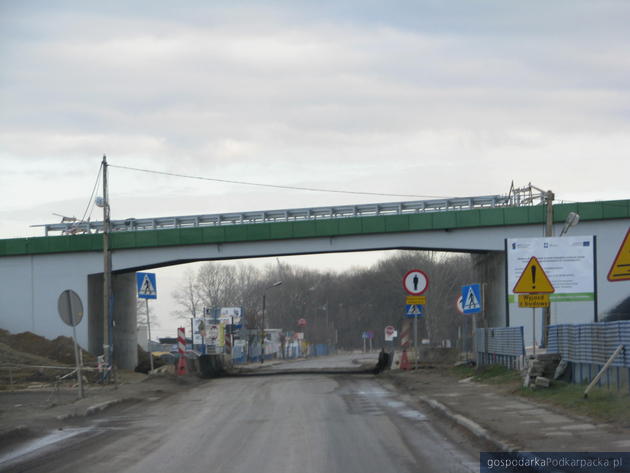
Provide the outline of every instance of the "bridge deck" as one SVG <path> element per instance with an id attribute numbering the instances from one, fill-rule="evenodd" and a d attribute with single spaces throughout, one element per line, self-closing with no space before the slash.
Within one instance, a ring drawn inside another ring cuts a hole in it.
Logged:
<path id="1" fill-rule="evenodd" d="M 184 226 L 182 222 L 169 222 L 170 227 L 148 228 L 142 231 L 114 231 L 111 235 L 111 246 L 113 250 L 263 241 L 310 238 L 330 238 L 357 235 L 464 229 L 504 226 L 542 224 L 545 220 L 545 208 L 541 205 L 517 207 L 506 206 L 454 209 L 443 211 L 423 211 L 398 203 L 398 211 L 390 207 L 373 208 L 368 212 L 368 206 L 349 206 L 354 208 L 363 207 L 362 212 L 350 215 L 339 212 L 334 215 L 330 211 L 347 207 L 327 207 L 328 213 L 312 213 L 310 218 L 276 214 L 272 211 L 266 213 L 266 220 L 244 218 L 241 224 L 230 224 L 225 221 L 219 224 L 210 223 Z M 102 234 L 86 233 L 0 240 L 0 257 L 36 254 L 94 251 L 102 251 Z M 553 206 L 553 218 L 555 223 L 563 223 L 569 212 L 578 212 L 581 221 L 619 219 L 630 218 L 630 200 L 600 202 L 559 204 Z M 395 204 L 377 204 L 388 206 Z"/>

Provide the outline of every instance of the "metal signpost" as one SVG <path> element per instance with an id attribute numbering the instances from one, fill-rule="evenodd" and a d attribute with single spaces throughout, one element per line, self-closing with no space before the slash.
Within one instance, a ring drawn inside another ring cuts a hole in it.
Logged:
<path id="1" fill-rule="evenodd" d="M 372 346 L 372 341 L 374 336 L 374 332 L 369 330 L 367 331 L 362 332 L 363 346 L 363 353 L 368 352 L 368 347 L 366 346 L 368 339 L 369 341 L 369 352 L 371 352 L 373 347 Z"/>
<path id="2" fill-rule="evenodd" d="M 415 361 L 415 369 L 418 370 L 418 360 L 419 356 L 418 347 L 418 317 L 425 316 L 424 305 L 426 302 L 426 297 L 420 297 L 428 289 L 429 279 L 426 273 L 418 269 L 414 269 L 407 272 L 403 277 L 403 288 L 409 295 L 419 300 L 406 300 L 407 304 L 406 316 L 414 318 L 414 339 Z"/>
<path id="3" fill-rule="evenodd" d="M 79 296 L 74 290 L 65 290 L 60 295 L 58 299 L 58 312 L 63 322 L 73 328 L 73 337 L 77 377 L 79 393 L 79 398 L 84 398 L 84 393 L 81 366 L 81 359 L 76 337 L 76 327 L 82 319 L 83 315 L 83 306 Z"/>
<path id="4" fill-rule="evenodd" d="M 150 317 L 148 299 L 157 299 L 156 277 L 155 273 L 138 272 L 136 275 L 138 298 L 145 299 L 147 319 L 148 339 L 148 351 L 150 363 L 150 370 L 153 371 L 154 367 L 151 345 L 151 336 Z"/>
<path id="5" fill-rule="evenodd" d="M 470 284 L 462 286 L 461 297 L 462 310 L 463 314 L 472 316 L 471 341 L 471 348 L 474 353 L 476 351 L 474 345 L 477 319 L 476 314 L 480 313 L 484 310 L 483 305 L 482 289 L 480 284 Z"/>
<path id="6" fill-rule="evenodd" d="M 532 307 L 532 336 L 533 346 L 532 344 L 533 355 L 536 355 L 535 320 L 535 311 L 536 307 L 549 307 L 549 301 L 548 294 L 556 292 L 554 287 L 537 258 L 533 256 L 526 265 L 512 292 L 519 295 L 519 307 Z"/>

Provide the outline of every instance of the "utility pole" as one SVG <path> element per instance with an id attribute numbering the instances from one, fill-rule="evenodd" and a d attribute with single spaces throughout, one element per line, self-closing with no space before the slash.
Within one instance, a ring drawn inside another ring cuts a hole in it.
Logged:
<path id="1" fill-rule="evenodd" d="M 529 197 L 522 199 L 518 198 L 520 203 L 532 203 L 534 199 L 532 192 L 532 189 L 540 192 L 539 197 L 544 200 L 545 208 L 545 227 L 544 237 L 553 237 L 553 202 L 555 198 L 553 191 L 549 190 L 545 191 L 535 186 L 530 183 L 527 188 L 519 189 L 515 189 L 511 188 L 510 192 L 515 194 L 517 196 L 524 191 L 529 191 Z M 548 330 L 551 320 L 551 314 L 550 307 L 541 309 L 543 310 L 543 321 L 541 330 L 543 346 L 546 346 L 547 342 Z M 534 345 L 535 343 L 535 332 L 534 334 Z"/>
<path id="2" fill-rule="evenodd" d="M 262 313 L 261 330 L 260 335 L 261 343 L 260 341 L 261 347 L 261 358 L 260 363 L 263 364 L 264 362 L 264 352 L 265 332 L 264 328 L 265 322 L 265 316 L 266 295 L 267 294 L 263 293 L 262 304 Z"/>
<path id="3" fill-rule="evenodd" d="M 264 352 L 265 345 L 264 347 L 265 339 L 265 317 L 266 295 L 266 290 L 282 285 L 283 283 L 282 281 L 278 281 L 270 286 L 265 288 L 263 292 L 262 305 L 262 320 L 260 329 L 261 345 L 261 364 L 264 363 L 264 357 L 265 351 Z"/>
<path id="4" fill-rule="evenodd" d="M 148 298 L 145 298 L 146 308 L 147 319 L 148 341 L 148 347 L 147 345 L 150 362 L 150 370 L 153 371 L 154 369 L 154 363 L 152 355 L 151 338 L 151 333 L 150 318 Z M 190 334 L 194 334 L 193 330 Z"/>
<path id="5" fill-rule="evenodd" d="M 553 203 L 555 196 L 551 190 L 548 190 L 545 194 L 546 213 L 545 232 L 545 237 L 553 237 Z M 547 346 L 548 336 L 548 328 L 551 322 L 551 313 L 550 306 L 543 308 L 543 329 L 542 331 L 543 343 L 545 347 Z"/>
<path id="6" fill-rule="evenodd" d="M 553 202 L 555 198 L 554 194 L 550 189 L 545 193 L 546 213 L 545 236 L 549 237 L 553 236 Z"/>
<path id="7" fill-rule="evenodd" d="M 108 195 L 108 166 L 105 154 L 102 161 L 103 171 L 103 254 L 104 258 L 103 311 L 103 351 L 105 370 L 103 379 L 109 379 L 112 364 L 111 355 L 110 336 L 111 338 L 110 329 L 111 295 L 112 290 L 111 277 L 112 264 L 110 248 L 110 211 Z"/>

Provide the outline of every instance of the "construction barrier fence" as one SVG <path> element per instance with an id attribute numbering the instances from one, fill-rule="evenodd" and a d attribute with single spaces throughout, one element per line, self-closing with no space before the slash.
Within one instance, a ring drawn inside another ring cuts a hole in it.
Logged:
<path id="1" fill-rule="evenodd" d="M 525 356 L 524 336 L 523 327 L 497 327 L 495 328 L 478 328 L 475 332 L 475 345 L 476 361 L 478 366 L 495 365 L 502 365 L 510 369 L 522 369 Z"/>
<path id="2" fill-rule="evenodd" d="M 621 321 L 571 325 L 567 324 L 549 326 L 549 334 L 548 353 L 560 353 L 563 359 L 569 362 L 570 378 L 573 383 L 590 383 L 620 344 L 625 347 L 614 360 L 604 375 L 598 382 L 597 386 L 617 389 L 630 388 L 630 320 Z"/>

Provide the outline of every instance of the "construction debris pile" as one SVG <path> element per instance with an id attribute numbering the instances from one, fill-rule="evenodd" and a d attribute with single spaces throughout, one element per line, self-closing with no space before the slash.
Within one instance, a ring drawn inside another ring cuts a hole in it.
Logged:
<path id="1" fill-rule="evenodd" d="M 556 370 L 561 360 L 561 355 L 556 353 L 550 353 L 548 354 L 539 354 L 534 358 L 530 358 L 528 361 L 528 365 L 524 373 L 524 380 L 523 387 L 546 388 L 550 386 L 551 380 L 555 378 Z"/>
<path id="2" fill-rule="evenodd" d="M 75 364 L 73 339 L 69 337 L 60 336 L 52 340 L 27 332 L 13 334 L 0 328 L 0 389 L 6 389 L 6 387 L 37 382 L 54 382 L 59 375 L 63 375 L 65 371 L 56 368 L 66 368 L 71 372 Z M 83 360 L 87 363 L 96 362 L 95 358 L 87 352 L 82 350 Z"/>

